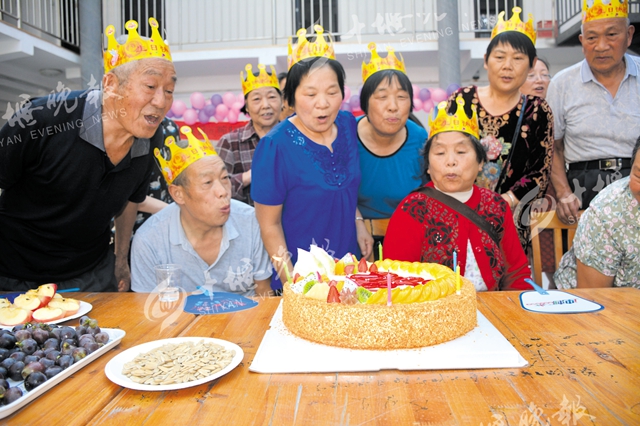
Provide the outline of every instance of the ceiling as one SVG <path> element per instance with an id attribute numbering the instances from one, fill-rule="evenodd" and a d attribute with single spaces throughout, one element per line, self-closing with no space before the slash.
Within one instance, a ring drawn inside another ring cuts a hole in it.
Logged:
<path id="1" fill-rule="evenodd" d="M 15 110 L 17 102 L 22 102 L 25 94 L 31 97 L 41 97 L 64 87 L 74 90 L 81 89 L 80 68 L 80 56 L 74 52 L 32 35 L 0 21 L 0 107 L 1 115 L 6 115 L 8 101 Z M 40 70 L 61 70 L 60 74 L 55 76 L 44 76 Z M 7 120 L 1 119 L 2 124 Z"/>

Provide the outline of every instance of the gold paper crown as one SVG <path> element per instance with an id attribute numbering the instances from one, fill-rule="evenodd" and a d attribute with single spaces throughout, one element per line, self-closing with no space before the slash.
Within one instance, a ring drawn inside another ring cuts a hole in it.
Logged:
<path id="1" fill-rule="evenodd" d="M 368 48 L 371 52 L 371 59 L 369 64 L 362 63 L 362 76 L 363 84 L 372 75 L 378 71 L 387 70 L 397 70 L 406 74 L 405 65 L 401 54 L 399 60 L 394 51 L 390 46 L 387 46 L 387 55 L 385 59 L 381 58 L 377 52 L 377 46 L 375 42 L 369 43 Z"/>
<path id="2" fill-rule="evenodd" d="M 514 7 L 512 10 L 512 17 L 507 21 L 504 20 L 505 11 L 502 11 L 498 16 L 498 21 L 492 31 L 491 39 L 492 39 L 497 35 L 503 32 L 510 31 L 517 31 L 527 36 L 533 43 L 535 46 L 537 35 L 533 25 L 534 19 L 531 13 L 528 14 L 529 20 L 525 23 L 520 20 L 520 12 L 523 10 L 519 7 Z"/>
<path id="3" fill-rule="evenodd" d="M 458 104 L 456 113 L 452 115 L 447 114 L 447 103 L 445 100 L 437 105 L 437 116 L 435 111 L 428 119 L 429 131 L 429 136 L 432 137 L 441 132 L 455 131 L 467 133 L 479 139 L 479 125 L 475 105 L 471 106 L 473 117 L 469 118 L 464 110 L 465 101 L 460 94 L 455 101 Z M 434 114 L 435 119 L 431 119 Z"/>
<path id="4" fill-rule="evenodd" d="M 587 0 L 583 0 L 582 15 L 582 21 L 583 23 L 599 19 L 610 18 L 628 18 L 628 0 L 610 0 L 608 4 L 604 4 L 602 0 L 594 0 L 593 5 L 589 8 Z"/>
<path id="5" fill-rule="evenodd" d="M 294 48 L 292 44 L 292 39 L 289 37 L 288 50 L 288 70 L 295 64 L 305 59 L 315 57 L 324 57 L 330 59 L 335 59 L 335 55 L 333 45 L 333 39 L 331 34 L 324 35 L 324 30 L 322 26 L 318 25 L 314 25 L 314 30 L 316 34 L 316 41 L 311 44 L 306 37 L 307 32 L 305 28 L 302 28 L 297 31 L 298 43 Z M 329 39 L 329 43 L 325 40 L 325 36 Z"/>
<path id="6" fill-rule="evenodd" d="M 104 32 L 107 36 L 107 49 L 104 53 L 104 61 L 105 73 L 120 65 L 136 60 L 147 58 L 163 58 L 172 61 L 169 48 L 160 35 L 158 29 L 158 23 L 156 19 L 151 17 L 148 21 L 152 29 L 152 34 L 148 41 L 144 39 L 137 33 L 138 24 L 135 20 L 130 20 L 124 25 L 128 32 L 128 37 L 125 44 L 118 43 L 115 37 L 115 26 L 109 25 Z"/>
<path id="7" fill-rule="evenodd" d="M 154 148 L 154 154 L 158 161 L 162 173 L 167 183 L 171 184 L 179 174 L 183 172 L 189 165 L 202 158 L 208 156 L 214 156 L 218 155 L 204 132 L 199 127 L 198 129 L 205 141 L 198 140 L 192 132 L 191 128 L 187 126 L 183 126 L 180 130 L 188 139 L 188 145 L 184 149 L 177 145 L 175 137 L 169 136 L 165 139 L 164 146 L 168 148 L 170 152 L 169 161 L 165 160 L 159 148 Z"/>
<path id="8" fill-rule="evenodd" d="M 245 68 L 247 72 L 247 78 L 245 79 L 241 70 L 240 74 L 243 93 L 246 96 L 249 92 L 262 87 L 273 87 L 279 90 L 280 89 L 276 72 L 274 67 L 270 65 L 271 71 L 270 76 L 266 70 L 265 65 L 261 64 L 258 65 L 260 72 L 257 77 L 252 73 L 252 64 L 247 64 Z"/>

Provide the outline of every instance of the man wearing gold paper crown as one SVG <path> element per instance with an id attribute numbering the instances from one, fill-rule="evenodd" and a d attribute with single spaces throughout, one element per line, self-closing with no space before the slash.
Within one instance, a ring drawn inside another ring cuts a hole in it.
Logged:
<path id="1" fill-rule="evenodd" d="M 479 139 L 480 130 L 475 104 L 470 107 L 472 113 L 469 117 L 465 111 L 465 102 L 462 95 L 458 95 L 456 102 L 458 107 L 455 114 L 447 114 L 447 102 L 442 102 L 429 118 L 430 137 L 424 148 L 424 175 L 428 174 L 431 181 L 423 187 L 411 193 L 401 201 L 391 218 L 384 240 L 384 252 L 385 258 L 414 262 L 428 262 L 446 265 L 454 269 L 453 253 L 456 252 L 461 274 L 474 283 L 477 291 L 530 288 L 524 280 L 530 276 L 528 260 L 520 243 L 508 203 L 499 194 L 473 184 L 487 159 L 487 154 Z"/>
<path id="2" fill-rule="evenodd" d="M 264 136 L 278 123 L 283 102 L 276 73 L 274 67 L 268 72 L 265 66 L 261 64 L 258 65 L 259 72 L 252 72 L 252 67 L 249 63 L 245 68 L 247 73 L 246 79 L 240 74 L 245 103 L 241 111 L 249 115 L 251 119 L 244 127 L 223 135 L 217 144 L 217 150 L 231 175 L 232 189 L 232 198 L 254 205 L 250 195 L 251 175 L 251 169 L 253 154 L 260 139 Z"/>
<path id="3" fill-rule="evenodd" d="M 169 187 L 169 191 L 175 202 L 147 220 L 136 233 L 132 247 L 132 289 L 137 292 L 153 292 L 156 287 L 154 266 L 160 264 L 178 264 L 182 266 L 182 278 L 181 287 L 188 292 L 194 292 L 199 286 L 211 291 L 237 292 L 245 296 L 264 295 L 270 294 L 271 265 L 260 236 L 260 231 L 253 207 L 231 198 L 231 177 L 222 160 L 212 147 L 204 132 L 200 131 L 205 141 L 197 140 L 190 128 L 185 126 L 180 131 L 189 138 L 186 144 L 170 136 L 166 139 L 163 150 L 155 149 L 155 155 Z"/>
<path id="4" fill-rule="evenodd" d="M 607 185 L 630 174 L 631 166 L 630 159 L 635 140 L 640 134 L 640 58 L 625 53 L 632 40 L 634 29 L 628 18 L 629 0 L 583 0 L 583 15 L 580 39 L 585 57 L 583 61 L 558 73 L 553 79 L 549 87 L 547 99 L 552 108 L 555 118 L 555 149 L 552 180 L 558 199 L 556 210 L 560 219 L 566 223 L 575 223 L 579 209 L 586 209 L 594 197 Z"/>
<path id="5" fill-rule="evenodd" d="M 136 21 L 126 22 L 129 35 L 124 46 L 115 41 L 113 25 L 107 28 L 108 48 L 104 55 L 106 73 L 102 79 L 103 91 L 71 92 L 62 105 L 52 109 L 49 98 L 37 99 L 31 102 L 32 123 L 24 128 L 11 121 L 0 130 L 0 141 L 21 141 L 3 146 L 0 150 L 0 187 L 5 188 L 0 198 L 0 290 L 23 291 L 43 283 L 56 282 L 61 289 L 78 287 L 82 291 L 125 291 L 129 289 L 128 247 L 138 204 L 145 199 L 152 167 L 156 167 L 152 155 L 153 147 L 162 144 L 161 121 L 171 106 L 176 78 L 168 48 L 159 34 L 157 20 L 149 18 L 153 36 L 147 40 L 138 35 Z M 117 215 L 116 224 L 116 260 L 110 246 L 110 220 Z"/>

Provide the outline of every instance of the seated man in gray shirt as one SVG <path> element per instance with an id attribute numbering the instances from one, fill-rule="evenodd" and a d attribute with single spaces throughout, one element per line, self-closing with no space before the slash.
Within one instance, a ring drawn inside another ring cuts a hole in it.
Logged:
<path id="1" fill-rule="evenodd" d="M 184 141 L 178 143 L 173 136 L 167 137 L 162 152 L 156 148 L 155 153 L 174 202 L 147 220 L 137 232 L 133 241 L 131 258 L 132 290 L 138 292 L 152 292 L 156 289 L 155 266 L 161 264 L 178 264 L 182 266 L 182 276 L 181 287 L 188 292 L 194 292 L 199 286 L 211 291 L 235 292 L 244 296 L 270 295 L 271 262 L 261 240 L 260 231 L 253 207 L 231 199 L 231 183 L 229 174 L 222 159 L 218 156 L 203 131 L 204 142 L 199 141 L 187 126 L 180 130 L 188 137 L 188 147 Z"/>

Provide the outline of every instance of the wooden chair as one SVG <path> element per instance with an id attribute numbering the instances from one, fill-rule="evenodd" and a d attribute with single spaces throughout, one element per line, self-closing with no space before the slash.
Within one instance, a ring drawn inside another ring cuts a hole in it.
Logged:
<path id="1" fill-rule="evenodd" d="M 569 225 L 562 222 L 556 215 L 555 211 L 548 211 L 550 212 L 536 213 L 535 217 L 531 217 L 530 227 L 531 229 L 533 260 L 533 278 L 536 283 L 542 285 L 542 256 L 539 236 L 540 230 L 549 229 L 553 230 L 554 252 L 555 266 L 557 267 L 564 253 L 563 248 L 563 234 L 567 236 L 568 245 L 567 249 L 571 249 L 577 226 L 577 222 Z M 582 215 L 583 211 L 579 211 L 579 217 Z"/>
<path id="2" fill-rule="evenodd" d="M 390 219 L 365 219 L 364 222 L 369 232 L 372 236 L 379 236 L 383 237 L 386 233 Z"/>

